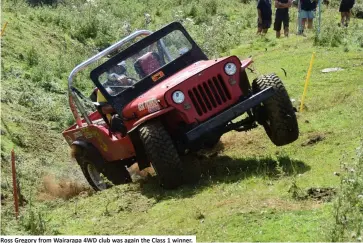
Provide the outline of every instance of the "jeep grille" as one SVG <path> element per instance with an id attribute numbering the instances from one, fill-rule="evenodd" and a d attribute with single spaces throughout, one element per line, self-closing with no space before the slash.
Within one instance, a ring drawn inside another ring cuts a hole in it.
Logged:
<path id="1" fill-rule="evenodd" d="M 212 109 L 222 105 L 228 101 L 231 100 L 231 96 L 221 75 L 217 75 L 217 77 L 213 77 L 208 80 L 201 83 L 189 90 L 188 94 L 197 112 L 200 116 L 207 112 L 212 110 Z"/>

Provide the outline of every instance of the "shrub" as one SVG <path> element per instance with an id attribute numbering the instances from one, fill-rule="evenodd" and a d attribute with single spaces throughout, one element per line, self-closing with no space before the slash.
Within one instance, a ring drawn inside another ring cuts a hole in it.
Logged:
<path id="1" fill-rule="evenodd" d="M 329 46 L 333 47 L 337 47 L 340 46 L 343 42 L 345 35 L 344 29 L 338 27 L 333 25 L 329 25 L 324 27 L 323 27 L 320 34 L 316 33 L 314 41 L 314 45 L 323 46 L 329 47 Z"/>
<path id="2" fill-rule="evenodd" d="M 82 43 L 86 44 L 86 40 L 90 38 L 96 38 L 97 36 L 98 25 L 99 23 L 98 19 L 94 18 L 91 18 L 87 21 L 83 21 L 78 24 L 77 25 L 75 29 L 71 34 L 72 38 L 74 38 L 81 42 Z"/>
<path id="3" fill-rule="evenodd" d="M 28 4 L 32 6 L 37 6 L 41 5 L 39 6 L 46 5 L 56 5 L 60 2 L 62 1 L 60 0 L 27 0 Z"/>
<path id="4" fill-rule="evenodd" d="M 39 61 L 39 55 L 37 51 L 33 45 L 26 53 L 26 60 L 29 67 L 33 67 L 32 66 L 38 65 Z"/>
<path id="5" fill-rule="evenodd" d="M 215 0 L 211 0 L 207 1 L 204 5 L 206 9 L 206 12 L 211 15 L 215 15 L 217 12 L 217 1 Z"/>
<path id="6" fill-rule="evenodd" d="M 24 91 L 20 96 L 18 102 L 21 105 L 28 108 L 32 107 L 36 104 L 37 100 L 34 95 L 33 93 Z"/>
<path id="7" fill-rule="evenodd" d="M 28 231 L 30 235 L 41 235 L 45 233 L 46 229 L 46 222 L 43 217 L 43 216 L 40 211 L 37 211 L 33 210 L 30 206 L 29 212 L 25 217 L 21 219 L 21 223 L 24 228 Z"/>
<path id="8" fill-rule="evenodd" d="M 357 18 L 363 19 L 363 5 L 362 3 L 358 3 L 358 1 L 354 6 L 352 10 L 353 15 Z"/>
<path id="9" fill-rule="evenodd" d="M 363 141 L 361 145 L 357 150 L 357 158 L 355 162 L 351 164 L 342 163 L 342 168 L 344 173 L 341 179 L 340 190 L 335 206 L 335 225 L 332 236 L 332 241 L 350 241 L 354 242 L 358 241 L 362 241 L 363 235 Z"/>

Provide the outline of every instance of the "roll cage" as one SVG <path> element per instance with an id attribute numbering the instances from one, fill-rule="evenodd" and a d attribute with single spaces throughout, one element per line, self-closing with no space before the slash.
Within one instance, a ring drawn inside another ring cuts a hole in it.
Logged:
<path id="1" fill-rule="evenodd" d="M 92 122 L 89 118 L 82 103 L 80 101 L 75 90 L 73 88 L 73 80 L 77 73 L 83 70 L 90 65 L 118 49 L 127 43 L 131 41 L 140 36 L 147 36 L 154 33 L 148 30 L 138 30 L 102 51 L 83 62 L 75 67 L 71 72 L 68 78 L 68 84 L 69 104 L 70 108 L 78 126 L 82 128 L 82 120 L 77 110 L 78 109 L 81 114 L 88 125 L 92 124 Z"/>

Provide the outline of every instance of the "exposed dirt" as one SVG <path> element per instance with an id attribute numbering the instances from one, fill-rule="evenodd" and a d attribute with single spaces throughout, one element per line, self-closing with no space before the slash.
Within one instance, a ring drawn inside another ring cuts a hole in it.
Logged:
<path id="1" fill-rule="evenodd" d="M 262 203 L 263 207 L 269 208 L 277 210 L 291 211 L 298 210 L 305 210 L 314 208 L 318 208 L 322 205 L 321 204 L 314 202 L 305 202 L 301 201 L 299 202 L 295 202 L 287 200 L 284 200 L 276 198 L 270 198 L 272 199 L 267 199 L 266 201 Z"/>
<path id="2" fill-rule="evenodd" d="M 303 200 L 301 201 L 308 200 L 313 200 L 319 202 L 330 202 L 336 194 L 337 192 L 336 188 L 329 187 L 323 188 L 325 187 L 320 188 L 316 188 L 312 187 L 301 193 L 294 198 L 298 200 L 298 201 Z"/>
<path id="3" fill-rule="evenodd" d="M 244 211 L 249 212 L 259 212 L 266 209 L 272 210 L 283 211 L 306 210 L 314 208 L 318 208 L 321 207 L 321 203 L 310 201 L 298 201 L 286 200 L 278 198 L 268 198 L 263 200 L 256 204 L 254 200 L 247 198 L 235 198 L 233 199 L 228 199 L 217 203 L 216 206 L 221 207 L 228 206 L 228 208 L 237 208 L 243 205 Z"/>
<path id="4" fill-rule="evenodd" d="M 128 170 L 130 174 L 133 181 L 141 180 L 146 179 L 150 176 L 151 176 L 155 175 L 155 171 L 152 166 L 144 169 L 145 170 L 140 170 L 138 164 L 136 163 L 134 164 L 128 168 Z"/>
<path id="5" fill-rule="evenodd" d="M 307 191 L 307 196 L 310 200 L 311 199 L 319 201 L 331 201 L 331 200 L 334 196 L 336 193 L 336 189 L 334 188 L 328 187 L 326 188 L 309 188 Z"/>
<path id="6" fill-rule="evenodd" d="M 324 140 L 325 138 L 325 134 L 321 133 L 315 133 L 310 135 L 309 135 L 307 140 L 300 145 L 303 146 L 307 146 L 312 145 Z"/>
<path id="7" fill-rule="evenodd" d="M 87 186 L 72 180 L 66 179 L 57 180 L 54 175 L 48 175 L 43 177 L 42 187 L 39 192 L 38 199 L 43 201 L 52 200 L 59 198 L 66 200 L 68 200 L 76 196 L 81 195 L 90 195 L 94 192 Z"/>

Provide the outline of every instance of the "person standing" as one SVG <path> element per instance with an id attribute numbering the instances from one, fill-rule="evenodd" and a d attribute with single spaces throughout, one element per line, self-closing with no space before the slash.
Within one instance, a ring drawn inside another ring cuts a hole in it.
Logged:
<path id="1" fill-rule="evenodd" d="M 284 28 L 284 33 L 285 37 L 288 37 L 289 33 L 289 9 L 292 5 L 292 0 L 275 0 L 275 4 L 276 10 L 275 16 L 274 29 L 276 32 L 276 36 L 278 39 L 281 35 L 281 31 L 282 23 Z"/>
<path id="2" fill-rule="evenodd" d="M 343 26 L 348 27 L 348 26 L 350 19 L 351 14 L 351 10 L 353 7 L 355 3 L 355 0 L 341 0 L 340 7 L 339 6 L 339 11 L 341 14 L 341 26 Z"/>
<path id="3" fill-rule="evenodd" d="M 315 17 L 315 13 L 317 6 L 317 0 L 300 0 L 301 2 L 301 8 L 299 14 L 299 18 L 301 21 L 301 23 L 299 27 L 299 34 L 303 34 L 305 27 L 307 21 L 308 23 L 307 29 L 312 29 L 313 27 L 313 20 Z"/>
<path id="4" fill-rule="evenodd" d="M 258 27 L 257 34 L 266 34 L 271 25 L 272 17 L 271 0 L 258 0 L 257 6 L 258 18 Z"/>

